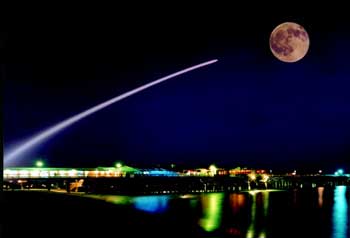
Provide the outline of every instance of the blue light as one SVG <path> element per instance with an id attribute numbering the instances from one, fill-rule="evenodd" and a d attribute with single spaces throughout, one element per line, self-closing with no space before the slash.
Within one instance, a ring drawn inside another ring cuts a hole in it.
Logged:
<path id="1" fill-rule="evenodd" d="M 134 201 L 134 205 L 136 209 L 151 213 L 161 213 L 167 210 L 168 206 L 168 204 L 169 196 L 166 195 L 162 196 L 157 195 L 159 196 L 145 196 L 135 197 Z"/>
<path id="2" fill-rule="evenodd" d="M 342 175 L 344 173 L 343 169 L 340 169 L 337 171 L 339 175 Z"/>
<path id="3" fill-rule="evenodd" d="M 332 215 L 333 227 L 333 236 L 331 237 L 338 238 L 346 238 L 347 236 L 348 212 L 348 204 L 346 196 L 346 191 L 347 187 L 345 186 L 338 186 L 335 188 L 334 195 L 333 216 Z"/>

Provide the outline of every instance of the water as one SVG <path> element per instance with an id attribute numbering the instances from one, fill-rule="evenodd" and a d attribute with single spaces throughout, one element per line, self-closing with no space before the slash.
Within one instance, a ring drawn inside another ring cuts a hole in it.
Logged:
<path id="1" fill-rule="evenodd" d="M 328 188 L 302 189 L 290 191 L 264 190 L 255 190 L 230 194 L 218 193 L 175 195 L 134 196 L 102 195 L 71 195 L 52 193 L 28 192 L 5 192 L 5 208 L 10 209 L 4 211 L 6 237 L 17 237 L 21 232 L 29 237 L 30 232 L 37 237 L 44 228 L 48 230 L 42 236 L 53 233 L 63 237 L 70 235 L 89 237 L 132 237 L 136 236 L 141 237 L 229 237 L 262 238 L 312 237 L 325 238 L 349 238 L 350 187 L 338 186 L 334 189 Z M 18 224 L 27 225 L 28 229 L 18 229 Z M 43 221 L 50 224 L 42 225 Z"/>
<path id="2" fill-rule="evenodd" d="M 248 238 L 287 237 L 321 237 L 344 238 L 349 237 L 349 199 L 350 189 L 345 186 L 338 186 L 334 190 L 321 187 L 314 190 L 279 191 L 275 190 L 256 190 L 247 192 L 227 194 L 221 193 L 215 193 L 195 195 L 164 195 L 131 197 L 127 196 L 103 196 L 99 198 L 117 204 L 127 206 L 131 209 L 138 210 L 148 214 L 152 217 L 162 217 L 156 225 L 149 221 L 148 226 L 157 230 L 158 226 L 168 231 L 173 230 L 183 234 L 188 234 L 192 237 L 244 237 Z"/>

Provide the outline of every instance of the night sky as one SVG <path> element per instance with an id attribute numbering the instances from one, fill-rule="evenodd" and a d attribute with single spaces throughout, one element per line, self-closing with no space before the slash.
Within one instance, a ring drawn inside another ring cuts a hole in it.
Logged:
<path id="1" fill-rule="evenodd" d="M 158 78 L 190 66 L 213 59 L 219 59 L 217 63 L 170 80 L 113 105 L 75 124 L 24 155 L 16 161 L 16 165 L 29 166 L 38 158 L 43 158 L 49 166 L 91 167 L 108 166 L 119 160 L 133 166 L 166 166 L 172 163 L 184 166 L 200 166 L 207 167 L 212 163 L 227 167 L 245 166 L 250 167 L 323 170 L 331 172 L 339 167 L 350 171 L 350 71 L 349 63 L 350 47 L 350 20 L 336 9 L 324 7 L 321 11 L 289 9 L 283 12 L 267 11 L 256 14 L 247 6 L 228 7 L 224 6 L 214 6 L 205 10 L 191 9 L 170 11 L 170 6 L 162 11 L 154 10 L 150 11 L 119 8 L 95 15 L 90 12 L 80 13 L 78 18 L 74 10 L 62 16 L 45 11 L 44 16 L 18 19 L 14 16 L 7 18 L 12 27 L 2 32 L 1 50 L 8 59 L 2 66 L 3 88 L 3 127 L 4 151 L 58 122 L 99 103 Z M 274 27 L 285 21 L 292 21 L 303 25 L 310 37 L 310 49 L 305 58 L 296 63 L 289 64 L 278 61 L 271 53 L 269 47 L 269 36 Z"/>

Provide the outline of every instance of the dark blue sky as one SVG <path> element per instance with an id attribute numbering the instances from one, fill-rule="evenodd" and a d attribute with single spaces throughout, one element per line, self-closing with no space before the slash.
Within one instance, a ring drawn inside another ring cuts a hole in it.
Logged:
<path id="1" fill-rule="evenodd" d="M 8 63 L 2 66 L 4 82 L 4 152 L 13 145 L 64 119 L 105 100 L 180 69 L 215 58 L 219 59 L 218 63 L 171 80 L 118 103 L 80 122 L 47 141 L 44 145 L 37 147 L 17 162 L 22 165 L 31 165 L 35 158 L 42 157 L 52 166 L 87 166 L 110 165 L 115 161 L 120 160 L 132 165 L 178 164 L 186 166 L 208 166 L 211 162 L 219 165 L 297 169 L 322 169 L 332 171 L 339 167 L 349 168 L 350 142 L 350 69 L 349 65 L 350 41 L 349 20 L 341 13 L 329 20 L 322 11 L 315 16 L 308 11 L 266 12 L 256 15 L 251 13 L 248 7 L 238 8 L 236 13 L 218 7 L 210 11 L 162 13 L 156 12 L 146 17 L 135 12 L 123 15 L 107 15 L 97 20 L 74 21 L 51 18 L 45 22 L 38 20 L 18 23 L 12 22 L 16 30 L 3 32 L 4 39 L 2 51 L 9 56 Z M 299 62 L 292 64 L 283 63 L 274 58 L 269 49 L 268 41 L 272 28 L 285 21 L 294 21 L 303 25 L 309 34 L 311 43 L 308 55 Z"/>

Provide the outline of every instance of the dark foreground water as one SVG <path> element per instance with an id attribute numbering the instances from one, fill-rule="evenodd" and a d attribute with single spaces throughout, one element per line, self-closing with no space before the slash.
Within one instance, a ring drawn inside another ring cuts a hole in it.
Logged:
<path id="1" fill-rule="evenodd" d="M 91 197 L 41 192 L 5 192 L 2 216 L 4 220 L 1 237 L 146 237 L 228 237 L 265 238 L 272 237 L 281 238 L 288 237 L 349 238 L 350 187 L 340 186 L 333 189 L 316 188 L 312 190 L 279 191 L 267 190 L 259 190 L 231 194 L 217 193 L 190 195 L 123 196 L 107 195 L 89 195 Z"/>

